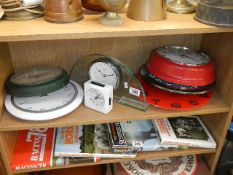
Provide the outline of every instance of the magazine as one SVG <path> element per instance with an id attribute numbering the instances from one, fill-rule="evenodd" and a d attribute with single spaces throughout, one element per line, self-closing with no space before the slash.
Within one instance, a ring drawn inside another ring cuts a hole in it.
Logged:
<path id="1" fill-rule="evenodd" d="M 89 157 L 112 158 L 132 158 L 136 157 L 136 153 L 113 153 L 111 148 L 109 144 L 108 133 L 106 124 L 100 124 L 96 125 L 91 125 L 79 126 L 69 127 L 57 128 L 57 132 L 56 139 L 55 148 L 54 152 L 55 156 L 59 156 L 66 157 L 66 156 L 73 157 Z"/>
<path id="2" fill-rule="evenodd" d="M 23 169 L 42 168 L 56 166 L 60 166 L 89 162 L 94 162 L 99 161 L 99 158 L 87 158 L 85 157 L 81 158 L 65 157 L 61 157 L 57 158 L 53 156 L 53 149 L 55 134 L 55 129 L 51 128 L 42 128 L 38 129 L 34 129 L 26 130 L 19 131 L 17 140 L 15 148 L 13 154 L 11 163 L 11 167 L 12 171 L 20 170 Z"/>
<path id="3" fill-rule="evenodd" d="M 110 144 L 114 152 L 122 152 L 143 151 L 149 151 L 162 150 L 173 149 L 177 149 L 178 147 L 177 145 L 161 144 L 160 141 L 157 131 L 157 129 L 154 124 L 152 120 L 139 120 L 137 121 L 117 122 L 108 124 L 108 128 L 110 140 Z"/>
<path id="4" fill-rule="evenodd" d="M 208 130 L 205 126 L 204 124 L 198 116 L 191 116 L 189 117 L 184 117 L 166 118 L 156 119 L 155 118 L 154 123 L 158 129 L 159 135 L 161 139 L 161 143 L 175 144 L 188 146 L 193 147 L 214 148 L 216 148 L 216 143 Z"/>

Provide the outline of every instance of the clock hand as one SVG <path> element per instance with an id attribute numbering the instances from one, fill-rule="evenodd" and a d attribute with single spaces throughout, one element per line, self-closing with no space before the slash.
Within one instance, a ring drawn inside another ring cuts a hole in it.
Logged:
<path id="1" fill-rule="evenodd" d="M 184 57 L 188 57 L 187 58 L 193 59 L 193 58 L 187 55 L 183 54 L 180 56 Z"/>
<path id="2" fill-rule="evenodd" d="M 103 76 L 105 77 L 112 76 L 115 74 L 108 75 L 104 74 Z"/>
<path id="3" fill-rule="evenodd" d="M 96 99 L 94 100 L 99 99 L 100 94 L 99 96 L 98 94 L 95 98 Z"/>
<path id="4" fill-rule="evenodd" d="M 105 76 L 105 74 L 101 71 L 98 69 L 97 69 L 100 74 L 102 74 L 102 76 Z"/>

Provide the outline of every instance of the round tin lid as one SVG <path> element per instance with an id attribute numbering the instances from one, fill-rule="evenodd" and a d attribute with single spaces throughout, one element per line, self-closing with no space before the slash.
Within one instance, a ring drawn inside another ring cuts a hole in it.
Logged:
<path id="1" fill-rule="evenodd" d="M 133 175 L 137 174 L 144 175 L 159 175 L 163 174 L 170 175 L 179 175 L 183 174 L 188 175 L 193 175 L 195 174 L 197 170 L 198 164 L 197 156 L 195 155 L 189 155 L 185 156 L 171 157 L 159 159 L 132 161 L 122 162 L 121 165 L 124 171 L 129 175 Z"/>
<path id="2" fill-rule="evenodd" d="M 8 95 L 6 96 L 5 101 L 6 110 L 14 116 L 21 119 L 28 120 L 33 120 L 37 121 L 42 120 L 47 120 L 57 118 L 67 114 L 71 112 L 75 109 L 81 104 L 83 97 L 83 91 L 79 84 L 75 83 L 74 81 L 70 81 L 66 86 L 60 89 L 45 96 L 23 97 L 16 97 Z"/>
<path id="3" fill-rule="evenodd" d="M 168 59 L 169 60 L 178 64 L 193 66 L 198 66 L 208 64 L 210 60 L 209 56 L 208 56 L 205 54 L 192 49 L 186 47 L 174 46 L 167 46 L 165 47 L 161 47 L 156 49 L 156 50 L 160 56 L 161 56 Z"/>

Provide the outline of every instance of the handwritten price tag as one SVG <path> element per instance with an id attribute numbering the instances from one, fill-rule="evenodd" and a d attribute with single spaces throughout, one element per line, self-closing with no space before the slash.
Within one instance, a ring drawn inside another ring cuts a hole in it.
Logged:
<path id="1" fill-rule="evenodd" d="M 132 141 L 132 145 L 133 147 L 137 147 L 138 148 L 143 147 L 143 141 Z"/>
<path id="2" fill-rule="evenodd" d="M 130 87 L 129 89 L 129 93 L 132 95 L 139 97 L 140 95 L 140 90 L 136 89 L 137 88 Z"/>

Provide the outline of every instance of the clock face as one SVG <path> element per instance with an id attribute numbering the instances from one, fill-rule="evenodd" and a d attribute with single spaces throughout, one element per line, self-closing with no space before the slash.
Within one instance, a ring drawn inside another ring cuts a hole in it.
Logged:
<path id="1" fill-rule="evenodd" d="M 208 64 L 210 60 L 208 56 L 202 53 L 200 53 L 194 50 L 184 47 L 179 47 L 172 46 L 168 47 L 158 48 L 157 51 L 160 55 L 168 59 L 173 62 L 180 64 L 183 64 L 193 66 L 199 65 Z"/>
<path id="2" fill-rule="evenodd" d="M 89 70 L 89 75 L 90 79 L 103 84 L 110 85 L 115 89 L 116 89 L 119 83 L 120 76 L 119 72 L 115 66 L 110 63 L 102 62 L 97 62 L 93 64 L 92 64 Z"/>
<path id="3" fill-rule="evenodd" d="M 81 103 L 83 99 L 83 91 L 80 85 L 74 81 L 70 80 L 70 81 L 65 87 L 61 88 L 58 90 L 48 94 L 45 96 L 23 97 L 15 97 L 7 94 L 5 100 L 5 106 L 8 112 L 17 118 L 23 119 L 26 120 L 37 121 L 48 120 L 60 117 L 65 115 L 71 112 L 77 108 Z"/>
<path id="4" fill-rule="evenodd" d="M 87 103 L 92 104 L 90 105 L 96 108 L 96 109 L 100 109 L 104 107 L 105 105 L 105 101 L 104 97 L 102 93 L 96 89 L 92 88 L 91 88 L 89 89 L 88 89 L 86 93 L 86 97 Z"/>
<path id="5" fill-rule="evenodd" d="M 34 85 L 48 82 L 60 76 L 62 72 L 62 69 L 57 67 L 47 66 L 38 66 L 40 67 L 35 67 L 22 71 L 19 72 L 13 75 L 10 80 L 12 81 L 10 82 L 20 85 Z"/>
<path id="6" fill-rule="evenodd" d="M 60 89 L 45 96 L 25 97 L 27 98 L 21 97 L 16 97 L 12 96 L 11 103 L 17 108 L 23 111 L 31 112 L 36 113 L 43 113 L 56 110 L 63 108 L 73 102 L 76 97 L 78 93 L 78 92 L 74 84 L 73 83 L 69 83 L 68 85 Z"/>

